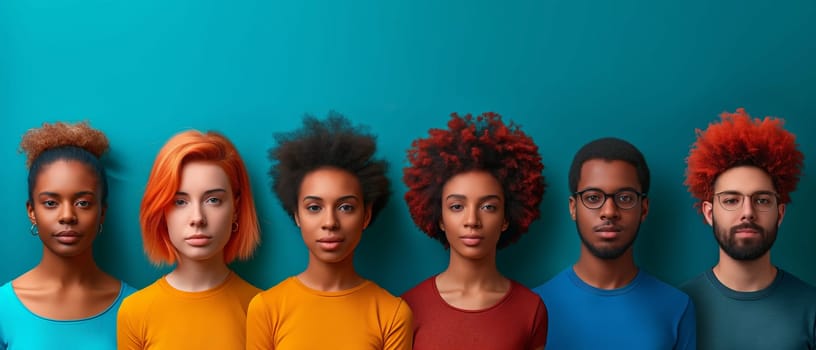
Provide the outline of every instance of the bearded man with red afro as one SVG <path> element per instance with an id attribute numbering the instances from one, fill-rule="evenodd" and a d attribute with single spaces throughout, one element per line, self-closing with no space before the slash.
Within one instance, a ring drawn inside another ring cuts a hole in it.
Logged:
<path id="1" fill-rule="evenodd" d="M 690 192 L 699 201 L 696 205 L 713 231 L 720 248 L 718 263 L 711 269 L 683 285 L 682 289 L 691 296 L 697 308 L 698 344 L 699 349 L 816 349 L 816 289 L 771 263 L 770 252 L 785 213 L 786 205 L 791 202 L 790 193 L 795 190 L 803 167 L 803 153 L 799 151 L 793 134 L 783 128 L 783 120 L 776 118 L 753 119 L 741 108 L 734 113 L 722 113 L 720 123 L 713 123 L 705 130 L 697 130 L 697 138 L 687 159 L 686 184 Z"/>

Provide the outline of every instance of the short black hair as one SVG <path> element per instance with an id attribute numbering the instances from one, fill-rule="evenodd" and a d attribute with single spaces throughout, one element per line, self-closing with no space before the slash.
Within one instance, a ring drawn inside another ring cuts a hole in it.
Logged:
<path id="1" fill-rule="evenodd" d="M 371 223 L 375 219 L 379 211 L 385 206 L 391 193 L 389 180 L 386 176 L 388 162 L 383 159 L 375 159 L 376 145 L 376 137 L 363 126 L 353 126 L 347 118 L 336 112 L 330 112 L 324 121 L 310 115 L 304 115 L 302 128 L 288 133 L 278 133 L 274 135 L 277 145 L 269 150 L 268 155 L 273 164 L 269 172 L 272 181 L 271 186 L 287 213 L 293 218 L 297 210 L 297 197 L 303 180 L 308 173 L 324 167 L 333 167 L 347 171 L 355 176 L 361 184 L 365 205 L 371 205 Z"/>
<path id="2" fill-rule="evenodd" d="M 650 186 L 650 172 L 643 154 L 632 144 L 622 139 L 611 137 L 605 137 L 590 142 L 584 145 L 575 155 L 572 162 L 569 173 L 569 188 L 571 193 L 576 193 L 582 166 L 586 161 L 594 159 L 601 159 L 609 161 L 617 160 L 627 162 L 635 167 L 641 187 L 641 192 L 648 193 Z"/>

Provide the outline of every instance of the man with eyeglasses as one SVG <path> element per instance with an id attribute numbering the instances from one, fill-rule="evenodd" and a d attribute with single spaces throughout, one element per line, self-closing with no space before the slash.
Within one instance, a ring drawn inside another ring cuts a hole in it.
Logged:
<path id="1" fill-rule="evenodd" d="M 535 290 L 542 298 L 547 307 L 549 316 L 547 349 L 625 349 L 629 350 L 696 349 L 695 309 L 687 295 L 638 268 L 634 260 L 632 247 L 649 207 L 648 193 L 650 182 L 649 169 L 641 152 L 629 142 L 615 138 L 603 138 L 585 144 L 575 155 L 569 173 L 569 186 L 572 194 L 569 198 L 569 210 L 582 242 L 578 261 Z"/>
<path id="2" fill-rule="evenodd" d="M 721 123 L 713 123 L 704 131 L 697 131 L 698 136 L 687 159 L 686 184 L 692 194 L 698 201 L 697 205 L 713 231 L 720 248 L 718 264 L 680 287 L 692 297 L 698 311 L 698 347 L 702 349 L 816 349 L 816 289 L 771 263 L 770 250 L 777 236 L 791 192 L 796 188 L 803 165 L 804 156 L 798 149 L 794 135 L 782 128 L 783 121 L 777 118 L 753 119 L 741 108 L 735 113 L 723 113 Z"/>

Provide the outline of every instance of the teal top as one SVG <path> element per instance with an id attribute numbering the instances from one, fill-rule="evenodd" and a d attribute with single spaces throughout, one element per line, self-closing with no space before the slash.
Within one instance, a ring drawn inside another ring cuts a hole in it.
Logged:
<path id="1" fill-rule="evenodd" d="M 96 315 L 87 318 L 72 320 L 53 320 L 36 315 L 27 309 L 14 292 L 10 281 L 0 286 L 0 350 L 12 350 L 23 349 L 27 350 L 56 349 L 110 350 L 116 348 L 116 319 L 119 306 L 124 298 L 134 292 L 134 288 L 121 281 L 120 293 L 115 300 L 107 309 Z"/>
<path id="2" fill-rule="evenodd" d="M 756 349 L 793 350 L 816 349 L 816 289 L 779 268 L 778 273 L 772 284 L 763 290 L 752 292 L 739 292 L 728 288 L 719 281 L 711 270 L 705 272 L 680 287 L 692 298 L 697 310 L 698 340 L 698 348 L 703 350 Z"/>

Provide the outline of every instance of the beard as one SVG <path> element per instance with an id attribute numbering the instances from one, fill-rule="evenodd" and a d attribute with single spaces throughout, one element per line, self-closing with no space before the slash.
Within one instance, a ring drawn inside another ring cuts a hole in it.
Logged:
<path id="1" fill-rule="evenodd" d="M 618 258 L 624 254 L 634 243 L 637 237 L 641 223 L 639 221 L 636 228 L 634 234 L 629 241 L 620 246 L 606 247 L 602 247 L 594 245 L 584 236 L 578 223 L 580 221 L 576 219 L 576 228 L 580 239 L 582 243 L 593 256 L 603 260 L 613 260 Z"/>
<path id="2" fill-rule="evenodd" d="M 755 260 L 763 256 L 770 250 L 776 239 L 778 227 L 774 226 L 769 229 L 767 229 L 754 223 L 745 223 L 731 227 L 730 229 L 718 226 L 716 220 L 712 219 L 713 233 L 721 249 L 730 257 L 735 260 L 742 261 L 750 261 Z M 741 242 L 736 239 L 736 231 L 745 228 L 756 230 L 760 236 L 758 240 L 752 240 L 749 242 Z"/>

